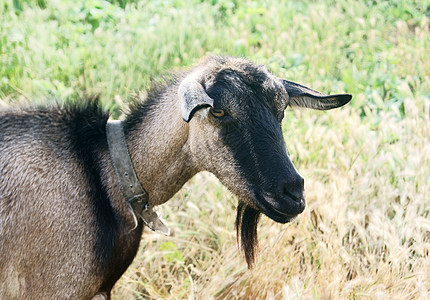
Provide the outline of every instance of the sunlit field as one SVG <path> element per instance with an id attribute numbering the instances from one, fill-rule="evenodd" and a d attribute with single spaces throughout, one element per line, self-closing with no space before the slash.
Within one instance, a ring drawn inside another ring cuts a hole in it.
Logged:
<path id="1" fill-rule="evenodd" d="M 304 84 L 325 93 L 351 93 L 353 97 L 351 104 L 336 110 L 323 112 L 287 109 L 283 125 L 284 136 L 292 161 L 305 179 L 307 208 L 290 224 L 277 224 L 263 215 L 259 225 L 259 252 L 254 269 L 248 270 L 243 256 L 238 250 L 234 225 L 238 200 L 209 173 L 198 174 L 171 200 L 162 206 L 162 215 L 173 232 L 169 238 L 146 230 L 142 237 L 140 250 L 132 265 L 116 285 L 112 296 L 116 299 L 429 299 L 430 285 L 430 1 L 328 1 L 249 1 L 245 0 L 179 1 L 144 1 L 0 0 L 0 110 L 4 107 L 80 100 L 87 95 L 99 95 L 105 108 L 117 118 L 137 91 L 143 95 L 153 81 L 160 82 L 170 72 L 188 68 L 209 54 L 242 56 L 265 65 L 277 76 Z"/>

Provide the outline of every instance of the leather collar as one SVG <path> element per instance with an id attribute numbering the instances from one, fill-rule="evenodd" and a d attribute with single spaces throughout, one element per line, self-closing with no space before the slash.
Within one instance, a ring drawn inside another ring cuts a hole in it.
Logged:
<path id="1" fill-rule="evenodd" d="M 163 222 L 162 222 L 153 208 L 148 202 L 149 196 L 140 183 L 135 172 L 128 149 L 123 128 L 123 124 L 122 121 L 116 120 L 108 120 L 106 127 L 107 141 L 112 162 L 117 178 L 119 184 L 124 197 L 126 200 L 136 221 L 136 216 L 140 217 L 143 220 L 144 224 L 154 231 L 161 233 L 165 235 L 169 235 L 169 230 Z"/>

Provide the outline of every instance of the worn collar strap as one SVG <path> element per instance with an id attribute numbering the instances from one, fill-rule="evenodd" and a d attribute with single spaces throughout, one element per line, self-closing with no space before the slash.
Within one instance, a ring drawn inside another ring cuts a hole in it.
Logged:
<path id="1" fill-rule="evenodd" d="M 126 200 L 134 216 L 140 217 L 146 225 L 152 230 L 169 236 L 169 230 L 161 220 L 148 202 L 149 196 L 140 183 L 135 172 L 129 153 L 123 129 L 123 123 L 118 120 L 109 120 L 106 125 L 107 139 L 110 154 L 114 169 L 124 197 Z"/>

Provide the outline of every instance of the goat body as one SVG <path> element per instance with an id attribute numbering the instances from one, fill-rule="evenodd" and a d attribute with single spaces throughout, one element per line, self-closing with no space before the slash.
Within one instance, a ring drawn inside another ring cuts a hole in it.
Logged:
<path id="1" fill-rule="evenodd" d="M 106 114 L 102 113 L 94 102 L 85 106 L 65 109 L 45 109 L 4 112 L 0 114 L 0 282 L 0 298 L 9 299 L 89 299 L 99 291 L 109 292 L 112 286 L 132 261 L 137 251 L 142 230 L 142 224 L 135 230 L 125 234 L 130 225 L 129 214 L 126 204 L 119 196 L 110 165 L 105 133 Z"/>

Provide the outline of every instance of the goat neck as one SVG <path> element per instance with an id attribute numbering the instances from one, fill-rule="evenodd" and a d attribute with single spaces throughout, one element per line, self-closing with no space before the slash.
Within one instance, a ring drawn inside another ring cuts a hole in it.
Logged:
<path id="1" fill-rule="evenodd" d="M 190 155 L 190 150 L 188 138 L 188 125 L 182 120 L 180 106 L 175 92 L 176 84 L 174 87 L 164 91 L 157 95 L 157 98 L 148 99 L 140 105 L 136 105 L 125 120 L 124 128 L 131 158 L 133 162 L 137 175 L 142 185 L 149 194 L 149 203 L 154 206 L 162 204 L 171 198 L 183 185 L 187 181 L 198 171 L 193 165 Z"/>

